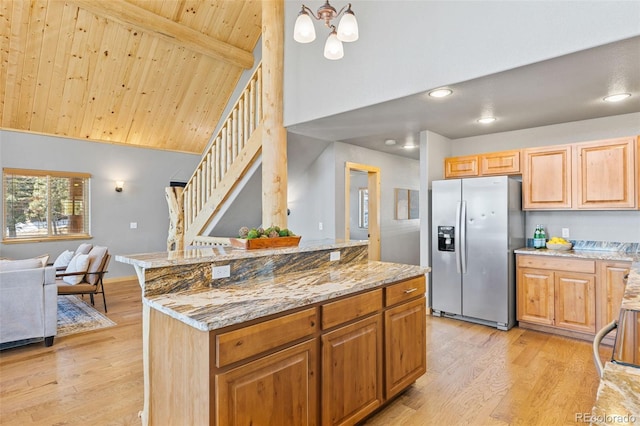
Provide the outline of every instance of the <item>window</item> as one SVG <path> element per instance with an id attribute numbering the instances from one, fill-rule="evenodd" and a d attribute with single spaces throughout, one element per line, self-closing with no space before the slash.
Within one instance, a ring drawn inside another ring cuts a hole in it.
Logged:
<path id="1" fill-rule="evenodd" d="M 3 242 L 15 241 L 72 238 L 76 237 L 85 238 L 89 236 L 89 174 L 81 173 L 15 169 L 4 168 L 3 173 Z"/>

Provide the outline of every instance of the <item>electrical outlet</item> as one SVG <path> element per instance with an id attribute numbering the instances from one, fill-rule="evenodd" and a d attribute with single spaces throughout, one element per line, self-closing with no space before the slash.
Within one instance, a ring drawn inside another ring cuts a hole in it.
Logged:
<path id="1" fill-rule="evenodd" d="M 570 238 L 569 228 L 562 228 L 562 238 Z"/>
<path id="2" fill-rule="evenodd" d="M 130 229 L 137 229 L 137 222 L 130 222 Z"/>
<path id="3" fill-rule="evenodd" d="M 333 251 L 335 252 L 330 252 L 330 261 L 339 261 L 340 259 L 340 251 Z"/>
<path id="4" fill-rule="evenodd" d="M 323 223 L 321 222 L 318 223 L 318 228 L 319 230 L 323 230 Z"/>
<path id="5" fill-rule="evenodd" d="M 213 268 L 212 275 L 213 279 L 217 279 L 230 277 L 230 265 L 226 265 L 222 266 L 213 266 Z"/>

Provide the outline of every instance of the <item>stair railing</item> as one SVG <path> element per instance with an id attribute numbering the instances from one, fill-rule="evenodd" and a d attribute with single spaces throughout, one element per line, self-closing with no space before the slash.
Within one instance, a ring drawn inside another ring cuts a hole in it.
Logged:
<path id="1" fill-rule="evenodd" d="M 227 117 L 210 147 L 204 154 L 199 164 L 184 189 L 184 227 L 186 234 L 198 215 L 202 213 L 203 208 L 228 171 L 232 164 L 262 120 L 262 64 L 259 64 L 245 88 Z"/>

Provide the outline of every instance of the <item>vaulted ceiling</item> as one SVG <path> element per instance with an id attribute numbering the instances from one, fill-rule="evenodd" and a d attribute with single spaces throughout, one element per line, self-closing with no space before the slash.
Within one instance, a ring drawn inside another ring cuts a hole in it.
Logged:
<path id="1" fill-rule="evenodd" d="M 0 57 L 2 65 L 0 72 L 0 128 L 200 154 L 208 143 L 242 72 L 253 65 L 253 50 L 261 35 L 261 0 L 230 1 L 226 0 L 66 0 L 0 0 Z"/>

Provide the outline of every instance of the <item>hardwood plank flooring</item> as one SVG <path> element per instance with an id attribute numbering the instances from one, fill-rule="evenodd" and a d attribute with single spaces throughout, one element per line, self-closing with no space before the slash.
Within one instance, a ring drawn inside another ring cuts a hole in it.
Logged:
<path id="1" fill-rule="evenodd" d="M 429 317 L 427 321 L 428 372 L 405 392 L 365 422 L 366 426 L 479 425 L 559 425 L 576 424 L 576 413 L 591 412 L 599 381 L 592 358 L 590 343 L 518 328 L 505 332 L 483 326 L 450 319 Z M 140 425 L 138 413 L 142 408 L 143 394 L 141 304 L 140 289 L 136 281 L 105 284 L 109 311 L 107 316 L 117 323 L 115 327 L 57 338 L 51 348 L 37 343 L 0 352 L 0 425 Z M 601 352 L 603 360 L 610 356 L 612 348 L 603 346 Z M 103 310 L 99 297 L 96 301 L 96 309 Z"/>

